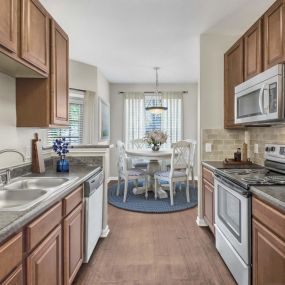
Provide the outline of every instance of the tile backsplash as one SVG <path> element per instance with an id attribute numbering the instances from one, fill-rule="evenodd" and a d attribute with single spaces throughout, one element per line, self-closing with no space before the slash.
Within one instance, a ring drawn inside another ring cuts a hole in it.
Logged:
<path id="1" fill-rule="evenodd" d="M 237 130 L 215 129 L 204 129 L 202 133 L 203 148 L 202 153 L 203 160 L 219 160 L 217 161 L 223 160 L 226 158 L 233 158 L 233 153 L 240 147 L 241 149 L 243 142 L 244 144 L 245 132 L 242 130 Z M 206 152 L 205 144 L 207 143 L 212 144 L 212 152 Z"/>
<path id="2" fill-rule="evenodd" d="M 226 158 L 232 158 L 234 153 L 239 146 L 241 148 L 243 143 L 247 140 L 249 147 L 248 155 L 253 162 L 263 165 L 264 161 L 264 152 L 265 144 L 269 143 L 280 144 L 285 144 L 285 126 L 273 126 L 271 127 L 260 127 L 248 128 L 245 130 L 237 130 L 215 129 L 204 129 L 202 133 L 202 140 L 203 144 L 202 155 L 202 160 L 223 160 Z M 212 151 L 207 153 L 205 147 L 206 143 L 212 143 Z M 258 143 L 258 153 L 254 153 L 254 145 Z"/>

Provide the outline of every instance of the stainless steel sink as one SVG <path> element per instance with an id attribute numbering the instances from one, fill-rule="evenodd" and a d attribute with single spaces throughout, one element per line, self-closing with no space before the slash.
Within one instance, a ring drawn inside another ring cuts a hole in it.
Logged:
<path id="1" fill-rule="evenodd" d="M 32 190 L 1 190 L 0 193 L 0 211 L 22 211 L 29 208 L 33 206 L 42 200 L 46 197 L 48 193 L 47 190 L 34 189 Z"/>
<path id="2" fill-rule="evenodd" d="M 47 190 L 56 189 L 61 186 L 72 180 L 69 178 L 62 178 L 56 177 L 58 178 L 50 177 L 20 177 L 13 181 L 9 184 L 4 187 L 5 190 L 12 190 L 29 189 L 27 190 L 36 189 L 43 189 Z"/>

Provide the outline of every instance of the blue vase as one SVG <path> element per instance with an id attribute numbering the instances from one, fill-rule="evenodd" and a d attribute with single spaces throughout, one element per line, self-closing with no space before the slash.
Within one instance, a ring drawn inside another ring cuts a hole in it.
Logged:
<path id="1" fill-rule="evenodd" d="M 64 158 L 60 158 L 57 162 L 57 172 L 69 172 L 69 161 Z"/>

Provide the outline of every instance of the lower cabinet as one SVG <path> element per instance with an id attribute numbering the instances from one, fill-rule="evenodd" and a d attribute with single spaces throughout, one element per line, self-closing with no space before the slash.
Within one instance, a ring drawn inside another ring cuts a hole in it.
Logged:
<path id="1" fill-rule="evenodd" d="M 23 271 L 22 266 L 20 266 L 15 270 L 14 270 L 7 279 L 3 281 L 2 285 L 22 285 L 23 283 Z"/>
<path id="2" fill-rule="evenodd" d="M 48 285 L 52 284 L 54 285 L 58 285 L 62 284 L 62 233 L 61 226 L 57 226 L 46 238 L 30 255 L 27 259 L 27 284 L 32 285 Z"/>
<path id="3" fill-rule="evenodd" d="M 83 216 L 84 218 L 83 211 L 83 203 L 82 203 L 74 209 L 63 221 L 64 245 L 64 285 L 71 284 L 73 281 L 82 263 L 83 259 L 83 239 L 84 223 Z"/>
<path id="4" fill-rule="evenodd" d="M 254 197 L 253 200 L 252 237 L 252 254 L 253 276 L 253 285 L 270 285 L 285 284 L 285 215 Z"/>
<path id="5" fill-rule="evenodd" d="M 202 180 L 202 186 L 203 206 L 203 216 L 211 231 L 215 234 L 215 230 L 214 226 L 215 220 L 215 209 L 214 205 L 215 201 L 214 196 L 214 183 L 213 172 L 204 166 L 202 171 L 203 175 Z"/>

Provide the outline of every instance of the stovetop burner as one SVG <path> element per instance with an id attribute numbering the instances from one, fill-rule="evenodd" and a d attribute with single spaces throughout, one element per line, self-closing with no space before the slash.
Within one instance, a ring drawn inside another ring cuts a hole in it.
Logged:
<path id="1" fill-rule="evenodd" d="M 258 177 L 254 177 L 251 176 L 247 177 L 241 178 L 241 180 L 247 183 L 252 184 L 262 184 L 266 182 L 268 180 Z"/>
<path id="2" fill-rule="evenodd" d="M 267 176 L 266 179 L 267 177 L 267 181 L 273 184 L 278 184 L 276 183 L 281 184 L 285 184 L 285 176 Z"/>

